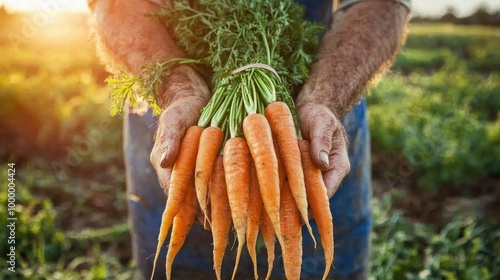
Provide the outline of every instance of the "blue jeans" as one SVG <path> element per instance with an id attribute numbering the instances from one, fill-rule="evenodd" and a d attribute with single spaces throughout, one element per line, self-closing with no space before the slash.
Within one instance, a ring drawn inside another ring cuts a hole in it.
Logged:
<path id="1" fill-rule="evenodd" d="M 330 273 L 336 279 L 367 279 L 369 270 L 370 233 L 371 229 L 371 176 L 369 135 L 366 118 L 366 104 L 365 100 L 352 109 L 343 121 L 350 138 L 349 154 L 351 165 L 351 171 L 344 180 L 339 190 L 330 201 L 334 219 L 335 257 L 334 266 Z M 127 114 L 124 123 L 124 144 L 127 185 L 129 217 L 131 230 L 133 255 L 136 262 L 139 275 L 146 280 L 150 278 L 160 222 L 165 203 L 165 196 L 158 183 L 156 174 L 149 161 L 149 157 L 153 144 L 153 134 L 156 130 L 154 118 L 149 114 L 142 116 Z M 186 242 L 174 261 L 173 273 L 180 272 L 185 273 L 180 279 L 216 279 L 213 271 L 212 240 L 211 233 L 203 229 L 199 224 L 195 224 L 188 235 Z M 321 247 L 313 248 L 312 240 L 304 229 L 303 236 L 303 262 L 301 279 L 321 279 L 325 265 Z M 237 279 L 253 279 L 253 267 L 245 248 L 238 270 Z M 223 276 L 230 277 L 234 264 L 236 250 L 231 250 L 235 238 L 232 233 L 222 270 Z M 284 279 L 283 264 L 278 244 L 275 251 L 276 258 L 273 271 L 273 279 Z M 158 279 L 165 279 L 165 261 L 166 249 L 164 245 L 155 274 Z M 265 275 L 267 271 L 267 256 L 263 248 L 258 254 L 258 263 L 259 275 Z M 311 224 L 317 240 L 320 240 L 314 220 Z"/>

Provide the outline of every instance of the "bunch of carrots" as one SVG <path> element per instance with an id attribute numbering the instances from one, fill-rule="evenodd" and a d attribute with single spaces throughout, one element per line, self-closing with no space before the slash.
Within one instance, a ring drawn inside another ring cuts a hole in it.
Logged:
<path id="1" fill-rule="evenodd" d="M 221 279 L 221 270 L 222 262 L 232 224 L 236 232 L 238 243 L 236 262 L 233 274 L 234 279 L 244 243 L 254 264 L 254 275 L 257 280 L 256 246 L 259 229 L 264 240 L 268 255 L 268 271 L 266 279 L 270 277 L 274 260 L 274 246 L 276 238 L 282 248 L 286 279 L 300 279 L 302 248 L 302 235 L 301 230 L 303 221 L 308 228 L 314 241 L 308 217 L 308 206 L 317 222 L 326 261 L 326 268 L 323 279 L 326 279 L 333 261 L 333 223 L 326 190 L 320 170 L 313 164 L 309 153 L 310 149 L 307 140 L 298 140 L 291 112 L 285 103 L 277 101 L 267 105 L 264 115 L 256 113 L 247 115 L 243 122 L 243 137 L 231 137 L 223 146 L 224 133 L 220 128 L 212 126 L 204 128 L 196 125 L 188 129 L 181 143 L 179 154 L 172 172 L 166 207 L 162 219 L 155 262 L 171 226 L 172 230 L 166 263 L 167 279 L 170 279 L 173 260 L 183 243 L 199 211 L 203 211 L 212 231 L 214 267 L 217 279 Z M 222 148 L 223 154 L 218 154 Z"/>
<path id="2" fill-rule="evenodd" d="M 202 111 L 197 125 L 188 129 L 182 139 L 179 154 L 172 171 L 166 206 L 163 216 L 154 264 L 171 228 L 172 232 L 167 255 L 167 278 L 170 278 L 172 264 L 199 212 L 203 213 L 212 231 L 214 251 L 214 268 L 217 278 L 221 280 L 221 267 L 231 226 L 235 229 L 238 242 L 236 261 L 233 273 L 235 277 L 242 250 L 245 242 L 254 265 L 255 280 L 258 278 L 256 264 L 256 242 L 260 230 L 268 253 L 268 271 L 266 279 L 270 277 L 274 260 L 274 244 L 277 239 L 282 249 L 285 272 L 288 279 L 299 279 L 302 253 L 301 227 L 304 222 L 316 244 L 309 221 L 308 207 L 317 223 L 326 260 L 325 279 L 333 262 L 333 223 L 326 191 L 321 172 L 311 161 L 309 143 L 302 140 L 292 95 L 308 77 L 308 69 L 313 60 L 322 26 L 304 20 L 304 8 L 290 0 L 176 0 L 167 2 L 157 16 L 185 52 L 187 58 L 177 58 L 159 63 L 144 74 L 138 91 L 144 101 L 156 100 L 154 93 L 162 74 L 167 75 L 171 66 L 181 63 L 189 63 L 200 69 L 210 69 L 212 97 Z M 123 78 L 113 80 L 115 97 L 125 96 L 116 100 L 125 100 L 131 96 L 129 79 Z"/>

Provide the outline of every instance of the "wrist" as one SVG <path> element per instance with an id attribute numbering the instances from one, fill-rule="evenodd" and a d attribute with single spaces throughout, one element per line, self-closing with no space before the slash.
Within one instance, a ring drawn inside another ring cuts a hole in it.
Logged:
<path id="1" fill-rule="evenodd" d="M 366 89 L 374 84 L 390 66 L 398 50 L 404 41 L 408 12 L 406 8 L 393 1 L 364 1 L 347 9 L 339 11 L 335 16 L 329 29 L 324 35 L 318 50 L 318 59 L 311 67 L 309 79 L 297 98 L 297 106 L 308 103 L 322 104 L 330 109 L 341 120 L 353 106 L 358 103 Z"/>
<path id="2" fill-rule="evenodd" d="M 336 100 L 342 96 L 346 96 L 346 94 L 339 94 L 340 90 L 335 88 L 335 83 L 327 83 L 319 81 L 313 77 L 312 76 L 302 88 L 300 92 L 297 96 L 296 103 L 297 110 L 303 107 L 311 105 L 316 106 L 322 106 L 326 108 L 333 113 L 334 116 L 340 120 L 342 120 L 345 114 L 345 113 L 342 107 L 343 102 Z"/>

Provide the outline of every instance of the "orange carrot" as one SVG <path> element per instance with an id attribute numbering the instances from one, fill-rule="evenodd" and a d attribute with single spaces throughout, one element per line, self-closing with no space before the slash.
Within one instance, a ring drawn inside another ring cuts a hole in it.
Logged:
<path id="1" fill-rule="evenodd" d="M 241 254 L 245 240 L 246 233 L 247 215 L 249 198 L 250 162 L 250 153 L 247 145 L 244 139 L 239 137 L 235 137 L 226 141 L 223 158 L 228 197 L 231 211 L 231 215 L 233 220 L 233 224 L 237 234 L 238 242 L 238 247 L 235 265 L 233 272 L 232 279 L 235 277 Z"/>
<path id="2" fill-rule="evenodd" d="M 273 102 L 266 107 L 265 114 L 274 136 L 276 137 L 285 168 L 290 187 L 297 206 L 313 240 L 316 247 L 316 241 L 312 232 L 308 217 L 308 206 L 304 180 L 303 170 L 301 164 L 301 158 L 295 126 L 290 110 L 286 104 L 282 102 Z"/>
<path id="3" fill-rule="evenodd" d="M 260 227 L 261 233 L 263 238 L 268 256 L 268 271 L 265 279 L 267 280 L 270 278 L 273 267 L 274 259 L 275 258 L 274 251 L 274 247 L 276 236 L 273 228 L 272 223 L 266 211 L 261 211 Z"/>
<path id="4" fill-rule="evenodd" d="M 304 140 L 300 140 L 299 145 L 301 152 L 308 202 L 313 214 L 313 216 L 317 223 L 322 245 L 324 251 L 326 263 L 326 268 L 324 273 L 323 280 L 327 277 L 333 262 L 334 256 L 334 231 L 332 214 L 330 208 L 329 200 L 321 171 L 313 163 L 310 154 L 310 145 L 308 141 Z"/>
<path id="5" fill-rule="evenodd" d="M 282 248 L 283 261 L 286 278 L 290 280 L 296 279 L 300 279 L 300 274 L 302 262 L 302 236 L 301 232 L 302 224 L 300 214 L 297 207 L 289 186 L 289 183 L 286 181 L 281 192 L 281 206 L 280 213 L 281 229 L 283 236 L 284 245 Z"/>
<path id="6" fill-rule="evenodd" d="M 196 195 L 201 209 L 205 217 L 205 221 L 207 221 L 207 205 L 208 185 L 214 164 L 221 147 L 223 141 L 224 135 L 223 131 L 220 128 L 213 126 L 204 129 L 201 135 L 196 161 L 195 176 Z"/>
<path id="7" fill-rule="evenodd" d="M 259 185 L 254 164 L 252 160 L 250 168 L 250 176 L 249 197 L 249 201 L 247 223 L 247 248 L 252 261 L 254 266 L 254 275 L 255 279 L 258 279 L 257 265 L 256 252 L 256 247 L 259 230 L 260 220 L 262 209 L 263 204 L 259 188 Z"/>
<path id="8" fill-rule="evenodd" d="M 194 183 L 192 183 L 192 187 L 188 188 L 186 192 L 185 200 L 177 214 L 174 219 L 173 224 L 166 260 L 166 273 L 167 279 L 171 279 L 171 270 L 174 259 L 177 254 L 181 248 L 185 241 L 188 233 L 192 226 L 197 216 L 199 209 L 198 201 L 197 200 L 194 187 Z"/>
<path id="9" fill-rule="evenodd" d="M 243 130 L 249 146 L 255 164 L 261 195 L 265 209 L 271 220 L 277 236 L 279 243 L 282 244 L 279 216 L 280 200 L 280 193 L 278 169 L 278 163 L 274 149 L 272 134 L 269 124 L 264 116 L 260 114 L 250 114 L 243 120 Z"/>
<path id="10" fill-rule="evenodd" d="M 278 171 L 279 181 L 280 191 L 286 179 L 286 173 L 281 155 L 277 142 L 275 138 L 273 138 L 273 142 L 277 159 L 278 161 Z"/>
<path id="11" fill-rule="evenodd" d="M 170 184 L 168 192 L 168 197 L 163 215 L 158 238 L 158 242 L 153 265 L 153 271 L 151 277 L 153 279 L 159 253 L 174 219 L 175 216 L 178 212 L 184 200 L 186 192 L 191 184 L 194 177 L 195 163 L 198 150 L 200 136 L 203 130 L 201 127 L 195 126 L 191 126 L 186 132 L 180 144 L 179 153 L 173 168 L 170 180 Z"/>
<path id="12" fill-rule="evenodd" d="M 229 204 L 223 162 L 223 156 L 217 156 L 212 175 L 209 184 L 209 190 L 211 211 L 213 246 L 214 269 L 218 280 L 222 279 L 221 276 L 221 272 L 222 262 L 228 241 L 228 237 L 231 225 L 231 212 Z"/>

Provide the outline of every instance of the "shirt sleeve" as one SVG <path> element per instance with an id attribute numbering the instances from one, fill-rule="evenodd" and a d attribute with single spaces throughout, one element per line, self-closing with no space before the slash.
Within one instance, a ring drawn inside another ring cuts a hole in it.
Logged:
<path id="1" fill-rule="evenodd" d="M 364 1 L 362 0 L 341 0 L 339 6 L 339 10 L 344 9 L 355 4 Z M 401 4 L 406 7 L 410 12 L 411 10 L 411 0 L 391 0 Z"/>

